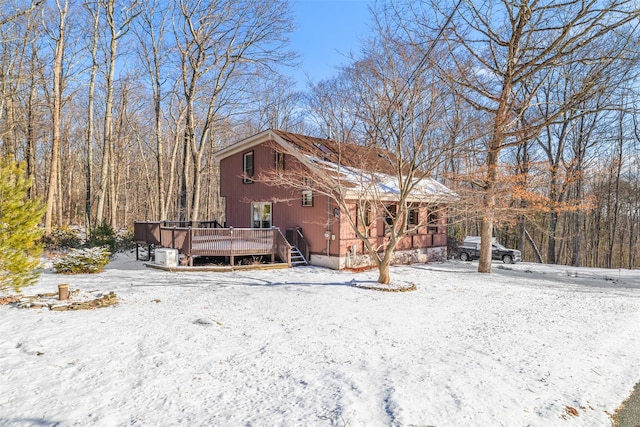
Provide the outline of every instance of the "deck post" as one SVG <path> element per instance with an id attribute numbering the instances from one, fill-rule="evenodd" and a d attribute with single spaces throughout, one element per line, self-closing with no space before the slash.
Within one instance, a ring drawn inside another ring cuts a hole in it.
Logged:
<path id="1" fill-rule="evenodd" d="M 230 264 L 233 270 L 234 262 L 234 257 L 233 238 L 233 226 L 229 227 L 230 245 Z"/>
<path id="2" fill-rule="evenodd" d="M 272 243 L 271 250 L 271 263 L 275 263 L 275 256 L 277 248 L 276 231 L 276 227 L 272 225 L 271 234 Z"/>

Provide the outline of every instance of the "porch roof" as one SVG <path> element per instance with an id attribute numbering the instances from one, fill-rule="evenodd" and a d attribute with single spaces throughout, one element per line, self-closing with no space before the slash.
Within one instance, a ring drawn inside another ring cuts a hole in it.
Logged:
<path id="1" fill-rule="evenodd" d="M 379 172 L 373 172 L 355 167 L 342 165 L 309 156 L 308 160 L 329 176 L 338 181 L 346 199 L 360 200 L 372 199 L 393 201 L 398 199 L 402 190 L 397 176 Z M 405 182 L 410 194 L 406 197 L 406 201 L 417 203 L 448 203 L 459 199 L 459 195 L 433 178 L 425 176 L 416 179 L 411 183 Z"/>

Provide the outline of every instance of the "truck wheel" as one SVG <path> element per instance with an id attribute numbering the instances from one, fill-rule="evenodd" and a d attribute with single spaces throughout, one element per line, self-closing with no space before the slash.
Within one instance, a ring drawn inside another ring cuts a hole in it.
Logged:
<path id="1" fill-rule="evenodd" d="M 469 261 L 470 259 L 469 255 L 465 252 L 462 252 L 460 255 L 461 262 L 462 261 Z"/>
<path id="2" fill-rule="evenodd" d="M 503 262 L 506 264 L 513 264 L 513 259 L 511 255 L 504 255 L 503 258 Z"/>

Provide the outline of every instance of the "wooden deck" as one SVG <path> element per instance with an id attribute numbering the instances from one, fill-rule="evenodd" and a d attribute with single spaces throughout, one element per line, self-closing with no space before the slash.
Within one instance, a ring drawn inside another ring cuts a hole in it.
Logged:
<path id="1" fill-rule="evenodd" d="M 189 266 L 192 266 L 194 257 L 202 256 L 219 257 L 229 257 L 232 266 L 236 257 L 245 256 L 263 256 L 270 255 L 272 264 L 278 258 L 284 263 L 291 265 L 291 246 L 278 228 L 264 229 L 226 228 L 215 227 L 218 223 L 214 221 L 193 222 L 147 221 L 135 221 L 134 226 L 134 240 L 137 245 L 143 245 L 176 249 L 180 253 L 187 257 Z"/>

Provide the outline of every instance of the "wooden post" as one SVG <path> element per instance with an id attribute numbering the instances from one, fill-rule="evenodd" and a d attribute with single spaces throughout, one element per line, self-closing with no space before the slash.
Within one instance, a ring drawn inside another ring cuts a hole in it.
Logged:
<path id="1" fill-rule="evenodd" d="M 234 249 L 233 238 L 234 240 L 233 231 L 233 227 L 229 227 L 229 234 L 230 238 L 229 242 L 230 254 L 230 264 L 233 270 L 233 268 L 235 259 L 234 258 Z"/>
<path id="2" fill-rule="evenodd" d="M 69 298 L 69 284 L 62 284 L 58 285 L 59 300 L 68 300 Z"/>

